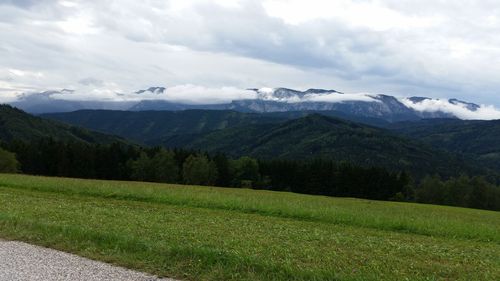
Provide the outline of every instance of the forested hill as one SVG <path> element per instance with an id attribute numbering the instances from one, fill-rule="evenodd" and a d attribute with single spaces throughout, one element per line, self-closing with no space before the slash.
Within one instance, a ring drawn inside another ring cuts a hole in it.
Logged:
<path id="1" fill-rule="evenodd" d="M 289 121 L 316 113 L 308 111 L 264 113 L 246 113 L 224 110 L 147 111 L 137 112 L 105 110 L 82 110 L 73 112 L 46 114 L 40 116 L 105 133 L 118 135 L 148 145 L 166 144 L 170 147 L 184 147 L 188 145 L 204 148 L 201 144 L 213 147 L 210 138 L 216 138 L 228 133 L 228 139 L 216 140 L 218 148 L 225 143 L 239 142 L 238 138 L 251 142 L 263 132 Z M 415 146 L 420 149 L 413 149 L 412 156 L 424 151 L 444 150 L 454 155 L 458 154 L 472 161 L 470 167 L 477 163 L 492 170 L 498 170 L 500 166 L 500 142 L 496 141 L 500 138 L 500 121 L 467 121 L 456 119 L 428 119 L 390 124 L 382 122 L 377 119 L 366 118 L 362 119 L 334 111 L 319 111 L 321 115 L 330 116 L 365 124 L 370 124 L 390 130 L 393 134 L 402 137 L 397 140 L 408 146 Z M 372 140 L 368 139 L 358 140 L 354 143 L 360 145 L 348 159 L 359 157 L 365 146 L 370 146 Z M 301 147 L 289 154 L 302 157 L 311 155 L 301 150 L 305 147 Z M 226 151 L 239 154 L 242 150 L 240 146 Z M 439 152 L 436 156 L 446 162 L 450 155 L 442 156 Z M 314 142 L 308 135 L 303 135 L 303 141 Z M 419 162 L 428 158 L 428 153 L 418 157 Z M 414 141 L 427 144 L 425 149 Z M 381 154 L 386 153 L 381 146 Z M 376 147 L 369 147 L 373 150 L 380 149 Z M 371 126 L 359 125 L 369 128 L 373 130 Z M 315 146 L 322 146 L 320 142 Z M 313 152 L 312 156 L 319 156 Z M 395 160 L 389 156 L 390 161 Z M 400 162 L 396 161 L 394 165 Z M 322 149 L 318 150 L 323 153 Z"/>
<path id="2" fill-rule="evenodd" d="M 202 133 L 250 124 L 272 123 L 281 122 L 287 119 L 289 116 L 275 115 L 265 115 L 222 110 L 196 110 L 174 111 L 142 111 L 138 112 L 126 111 L 100 110 L 81 110 L 76 112 L 44 114 L 40 116 L 59 121 L 106 133 L 115 134 L 141 143 L 154 145 L 156 140 L 169 136 L 189 135 Z"/>
<path id="3" fill-rule="evenodd" d="M 433 148 L 416 141 L 396 136 L 382 129 L 316 114 L 278 124 L 256 124 L 225 129 L 191 137 L 183 136 L 181 142 L 176 138 L 166 138 L 160 143 L 167 147 L 173 147 L 181 145 L 185 147 L 216 152 L 222 152 L 236 156 L 246 155 L 262 158 L 301 159 L 312 158 L 323 158 L 349 162 L 364 166 L 380 166 L 395 170 L 406 170 L 418 175 L 438 173 L 442 175 L 456 175 L 471 170 L 460 157 Z"/>
<path id="4" fill-rule="evenodd" d="M 68 141 L 78 141 L 90 143 L 100 143 L 127 142 L 122 138 L 117 136 L 113 136 L 102 133 L 94 132 L 87 129 L 68 125 L 60 122 L 45 119 L 28 114 L 23 111 L 8 105 L 0 105 L 0 140 L 5 141 L 20 140 L 27 141 L 45 138 L 51 138 L 55 140 Z"/>
<path id="5" fill-rule="evenodd" d="M 235 156 L 247 155 L 262 158 L 283 158 L 290 159 L 323 158 L 345 161 L 364 166 L 381 166 L 396 170 L 408 170 L 419 175 L 439 173 L 444 176 L 464 173 L 471 174 L 481 173 L 470 167 L 456 153 L 447 153 L 409 137 L 399 137 L 384 129 L 336 118 L 325 117 L 324 114 L 335 114 L 331 112 L 323 112 L 319 115 L 309 112 L 292 112 L 259 114 L 212 110 L 150 111 L 135 112 L 102 110 L 83 110 L 67 113 L 44 114 L 43 117 L 54 119 L 101 132 L 119 135 L 147 145 L 162 145 L 166 147 L 181 147 L 213 152 L 222 152 Z"/>
<path id="6" fill-rule="evenodd" d="M 453 119 L 429 119 L 416 122 L 405 122 L 393 124 L 388 128 L 399 134 L 414 139 L 418 139 L 435 147 L 456 153 L 464 154 L 485 166 L 498 170 L 500 169 L 500 120 L 484 121 L 472 121 Z"/>

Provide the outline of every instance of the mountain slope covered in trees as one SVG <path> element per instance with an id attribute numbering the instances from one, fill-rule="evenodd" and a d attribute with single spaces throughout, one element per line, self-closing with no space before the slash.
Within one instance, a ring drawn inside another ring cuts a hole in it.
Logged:
<path id="1" fill-rule="evenodd" d="M 389 123 L 380 118 L 362 117 L 337 111 L 303 111 L 260 113 L 248 113 L 226 110 L 203 110 L 162 111 L 139 111 L 93 110 L 82 110 L 71 112 L 42 114 L 41 117 L 55 120 L 101 132 L 119 135 L 144 144 L 155 144 L 160 140 L 164 138 L 198 134 L 223 129 L 253 124 L 278 123 L 307 116 L 314 113 L 349 120 L 356 122 L 382 127 L 388 126 Z"/>
<path id="2" fill-rule="evenodd" d="M 286 116 L 276 115 L 266 115 L 243 113 L 233 111 L 205 110 L 165 111 L 142 111 L 138 112 L 126 111 L 98 110 L 83 110 L 67 113 L 58 113 L 41 115 L 42 117 L 52 119 L 98 131 L 111 134 L 115 134 L 142 143 L 155 145 L 158 140 L 170 136 L 188 135 L 204 133 L 217 130 L 244 125 L 253 124 L 282 122 L 288 118 Z"/>
<path id="3" fill-rule="evenodd" d="M 316 113 L 327 116 L 339 118 L 388 129 L 394 133 L 407 139 L 417 140 L 438 149 L 445 150 L 454 154 L 462 154 L 467 158 L 481 162 L 485 166 L 495 169 L 500 168 L 500 135 L 500 121 L 477 121 L 454 119 L 425 119 L 421 120 L 395 123 L 387 123 L 381 119 L 355 116 L 336 111 L 306 111 L 263 113 L 259 114 L 220 110 L 151 111 L 132 112 L 128 111 L 96 110 L 84 110 L 66 113 L 45 114 L 41 116 L 71 124 L 106 133 L 119 135 L 141 143 L 150 145 L 167 144 L 171 146 L 183 146 L 200 137 L 200 144 L 207 134 L 214 131 L 229 129 L 240 136 L 253 135 L 275 125 Z M 216 132 L 217 136 L 224 132 Z"/>
<path id="4" fill-rule="evenodd" d="M 212 110 L 156 111 L 129 112 L 125 111 L 91 110 L 84 110 L 68 113 L 47 114 L 42 116 L 99 131 L 119 135 L 147 145 L 161 145 L 167 147 L 180 147 L 198 149 L 205 151 L 222 152 L 235 156 L 247 155 L 262 158 L 284 158 L 293 159 L 316 158 L 327 158 L 342 161 L 347 161 L 366 166 L 382 166 L 394 169 L 408 169 L 420 174 L 431 174 L 456 175 L 462 173 L 475 174 L 477 169 L 469 167 L 455 151 L 447 153 L 419 141 L 419 136 L 407 135 L 392 128 L 395 133 L 405 135 L 400 137 L 389 131 L 358 123 L 316 115 L 306 117 L 314 112 L 288 112 L 259 114 Z M 321 115 L 337 116 L 342 113 L 331 111 L 321 111 Z M 376 123 L 375 119 L 367 119 L 365 123 Z M 381 127 L 389 124 L 378 123 Z M 352 117 L 340 115 L 346 118 Z"/>
<path id="5" fill-rule="evenodd" d="M 491 167 L 493 169 L 500 169 L 500 120 L 484 121 L 479 121 L 451 119 L 430 119 L 417 122 L 403 122 L 390 125 L 388 128 L 401 135 L 420 140 L 433 146 L 442 149 L 455 153 L 459 153 L 467 156 L 475 160 L 485 166 Z"/>
<path id="6" fill-rule="evenodd" d="M 56 140 L 67 141 L 78 141 L 92 143 L 100 143 L 127 142 L 118 136 L 113 136 L 102 133 L 89 131 L 88 129 L 72 126 L 55 121 L 45 119 L 28 114 L 21 110 L 7 105 L 0 105 L 0 140 L 5 141 L 19 140 L 28 141 L 51 137 Z"/>
<path id="7" fill-rule="evenodd" d="M 186 136 L 180 141 L 174 138 L 166 138 L 160 143 L 167 147 L 175 147 L 183 143 L 184 148 L 201 149 L 214 152 L 222 152 L 236 156 L 247 155 L 260 158 L 302 159 L 313 158 L 323 158 L 349 162 L 364 166 L 380 166 L 395 170 L 409 170 L 416 174 L 433 173 L 439 173 L 443 175 L 452 175 L 467 171 L 468 167 L 459 157 L 437 150 L 418 142 L 396 136 L 384 130 L 377 128 L 315 114 L 278 124 L 257 124 L 237 127 L 214 131 L 206 134 L 193 136 L 190 141 Z"/>

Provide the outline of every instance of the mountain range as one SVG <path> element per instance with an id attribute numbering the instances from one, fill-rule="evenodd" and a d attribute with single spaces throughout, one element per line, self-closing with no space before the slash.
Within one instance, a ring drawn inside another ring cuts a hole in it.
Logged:
<path id="1" fill-rule="evenodd" d="M 189 103 L 180 101 L 168 95 L 168 88 L 162 87 L 150 87 L 150 88 L 134 92 L 122 101 L 82 101 L 66 99 L 72 95 L 71 90 L 53 91 L 48 91 L 36 94 L 26 94 L 19 96 L 19 99 L 11 104 L 30 113 L 36 114 L 60 112 L 67 112 L 85 109 L 104 109 L 138 111 L 163 110 L 176 111 L 192 109 L 207 110 L 229 110 L 241 112 L 266 113 L 275 112 L 331 112 L 336 116 L 340 116 L 357 121 L 372 120 L 373 124 L 384 122 L 392 123 L 396 122 L 435 118 L 452 118 L 481 119 L 485 117 L 479 114 L 484 108 L 480 105 L 455 99 L 442 100 L 423 97 L 400 98 L 388 95 L 376 94 L 346 94 L 335 90 L 321 89 L 309 89 L 305 91 L 301 91 L 285 88 L 277 88 L 247 89 L 248 97 L 229 101 L 225 103 Z"/>

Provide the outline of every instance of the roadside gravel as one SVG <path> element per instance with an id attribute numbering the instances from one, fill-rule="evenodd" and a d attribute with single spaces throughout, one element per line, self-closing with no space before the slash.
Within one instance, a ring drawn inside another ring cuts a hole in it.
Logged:
<path id="1" fill-rule="evenodd" d="M 32 245 L 26 243 L 14 241 L 6 241 L 0 240 L 0 280 L 19 281 L 60 281 L 65 280 L 80 281 L 80 280 L 91 281 L 176 281 L 172 279 L 162 279 L 143 273 L 84 258 L 55 250 Z"/>

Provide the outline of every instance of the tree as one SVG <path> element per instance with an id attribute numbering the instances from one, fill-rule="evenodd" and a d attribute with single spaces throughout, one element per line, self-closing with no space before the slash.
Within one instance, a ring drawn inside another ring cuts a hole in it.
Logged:
<path id="1" fill-rule="evenodd" d="M 227 157 L 223 154 L 217 154 L 213 159 L 214 162 L 217 168 L 218 174 L 218 176 L 216 181 L 216 185 L 222 187 L 228 187 L 231 185 L 231 181 L 232 177 L 230 169 L 230 162 Z"/>
<path id="2" fill-rule="evenodd" d="M 416 198 L 415 198 L 417 202 L 423 203 L 438 204 L 443 204 L 448 196 L 448 193 L 445 185 L 437 175 L 431 176 L 433 177 L 428 176 L 424 178 L 418 189 L 416 190 L 415 194 Z"/>
<path id="3" fill-rule="evenodd" d="M 483 177 L 474 177 L 471 182 L 472 186 L 472 189 L 469 198 L 468 207 L 473 208 L 483 209 L 487 207 L 488 206 L 489 196 L 488 184 Z"/>
<path id="4" fill-rule="evenodd" d="M 179 173 L 179 169 L 176 162 L 174 153 L 163 149 L 161 149 L 152 159 L 152 166 L 154 170 L 154 180 L 159 182 L 174 183 L 178 181 Z"/>
<path id="5" fill-rule="evenodd" d="M 0 148 L 0 172 L 3 173 L 14 173 L 18 172 L 18 168 L 19 164 L 14 153 L 9 152 Z"/>
<path id="6" fill-rule="evenodd" d="M 213 185 L 216 180 L 218 175 L 217 168 L 214 162 L 209 160 L 205 155 L 190 155 L 185 161 L 183 165 L 183 179 L 186 184 L 201 185 Z"/>
<path id="7" fill-rule="evenodd" d="M 233 185 L 240 187 L 251 187 L 260 179 L 259 166 L 257 160 L 249 157 L 242 157 L 238 159 L 231 162 L 233 178 Z"/>
<path id="8" fill-rule="evenodd" d="M 173 152 L 160 149 L 150 158 L 145 152 L 141 153 L 138 159 L 134 161 L 131 161 L 129 165 L 132 171 L 132 179 L 136 180 L 158 182 L 173 183 L 177 182 L 179 174 L 179 170 L 175 160 L 175 156 Z"/>
<path id="9" fill-rule="evenodd" d="M 146 153 L 142 152 L 136 160 L 131 160 L 129 163 L 132 172 L 131 173 L 131 178 L 135 180 L 142 181 L 153 181 L 154 179 L 154 173 L 151 159 L 148 157 Z"/>

